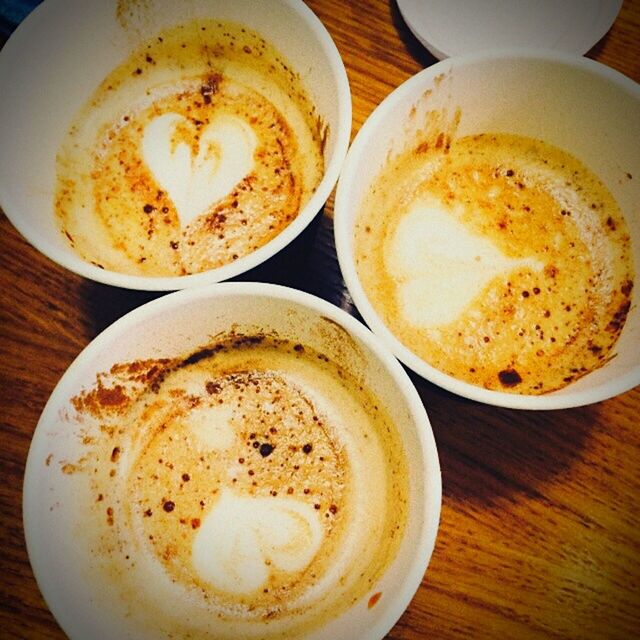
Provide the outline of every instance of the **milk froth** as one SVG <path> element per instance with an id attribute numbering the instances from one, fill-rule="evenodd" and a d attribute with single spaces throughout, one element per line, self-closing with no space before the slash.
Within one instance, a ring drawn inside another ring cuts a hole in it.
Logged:
<path id="1" fill-rule="evenodd" d="M 119 364 L 73 401 L 85 428 L 89 465 L 80 462 L 74 469 L 87 477 L 86 517 L 79 539 L 87 541 L 94 575 L 111 585 L 115 609 L 160 636 L 191 633 L 193 638 L 296 637 L 334 617 L 371 590 L 396 553 L 407 518 L 408 471 L 397 429 L 373 396 L 336 363 L 307 347 L 270 337 L 230 335 L 180 359 Z"/>
<path id="2" fill-rule="evenodd" d="M 431 328 L 454 321 L 474 298 L 493 278 L 521 267 L 526 267 L 539 272 L 544 264 L 532 258 L 512 259 L 502 253 L 487 239 L 470 233 L 468 229 L 449 214 L 441 203 L 425 200 L 415 205 L 399 222 L 395 232 L 387 247 L 385 264 L 390 275 L 396 279 L 398 304 L 402 316 L 417 327 Z"/>

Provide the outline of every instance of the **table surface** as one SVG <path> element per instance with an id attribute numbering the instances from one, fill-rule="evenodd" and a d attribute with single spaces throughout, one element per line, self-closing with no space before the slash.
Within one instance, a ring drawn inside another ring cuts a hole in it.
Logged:
<path id="1" fill-rule="evenodd" d="M 544 412 L 524 412 L 486 406 L 457 397 L 413 376 L 430 418 L 439 451 L 443 481 L 441 525 L 431 563 L 416 596 L 388 638 L 465 638 L 626 639 L 640 636 L 640 478 L 640 386 L 613 399 L 582 408 Z M 112 288 L 82 279 L 58 267 L 27 244 L 0 211 L 0 465 L 0 638 L 65 638 L 39 594 L 25 550 L 21 508 L 23 474 L 31 437 L 47 398 L 71 361 L 96 335 L 123 314 L 158 295 Z M 381 100 L 407 78 L 436 61 L 409 32 L 394 1 L 307 0 L 335 40 L 347 69 L 353 97 L 353 136 Z M 332 236 L 332 196 L 314 226 L 279 256 L 242 278 L 276 282 L 311 291 L 356 314 L 339 272 Z M 640 81 L 640 0 L 626 1 L 610 32 L 587 55 Z"/>

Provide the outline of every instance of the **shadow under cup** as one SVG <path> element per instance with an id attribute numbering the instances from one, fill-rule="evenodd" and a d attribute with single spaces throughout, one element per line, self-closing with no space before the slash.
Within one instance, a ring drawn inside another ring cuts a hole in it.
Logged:
<path id="1" fill-rule="evenodd" d="M 351 98 L 345 69 L 339 53 L 325 27 L 301 0 L 279 0 L 275 2 L 254 2 L 250 0 L 190 0 L 186 2 L 159 0 L 137 3 L 72 0 L 49 0 L 37 8 L 16 30 L 0 53 L 0 85 L 8 89 L 0 97 L 0 203 L 12 223 L 32 245 L 55 262 L 84 277 L 111 285 L 142 290 L 172 290 L 229 279 L 257 266 L 284 248 L 306 228 L 323 206 L 335 184 L 347 150 L 351 128 Z M 326 125 L 326 142 L 323 149 L 324 174 L 313 194 L 291 223 L 267 243 L 251 253 L 215 269 L 185 276 L 159 277 L 136 276 L 103 269 L 82 259 L 70 246 L 58 227 L 53 209 L 56 184 L 56 156 L 74 117 L 104 79 L 143 43 L 160 31 L 201 18 L 243 25 L 257 32 L 277 50 L 299 76 L 321 123 Z"/>
<path id="2" fill-rule="evenodd" d="M 24 485 L 24 514 L 27 545 L 32 566 L 42 592 L 55 617 L 71 638 L 122 637 L 131 631 L 131 623 L 100 605 L 98 576 L 90 571 L 74 530 L 78 523 L 73 477 L 60 472 L 60 460 L 75 460 L 83 454 L 81 438 L 65 421 L 65 414 L 72 410 L 70 399 L 95 383 L 97 373 L 109 371 L 115 363 L 183 356 L 210 344 L 213 336 L 233 329 L 237 334 L 274 333 L 280 338 L 301 343 L 336 362 L 373 394 L 379 405 L 394 421 L 406 456 L 408 479 L 408 508 L 403 537 L 392 561 L 360 600 L 310 632 L 309 638 L 330 640 L 339 637 L 381 639 L 405 610 L 422 580 L 434 546 L 440 513 L 441 483 L 437 452 L 427 415 L 418 394 L 400 364 L 361 323 L 328 302 L 293 289 L 257 283 L 226 283 L 180 291 L 149 303 L 124 316 L 96 338 L 77 358 L 55 389 L 41 417 L 30 450 Z M 56 502 L 56 509 L 48 509 L 52 500 Z M 134 637 L 149 637 L 143 633 Z"/>
<path id="3" fill-rule="evenodd" d="M 628 390 L 640 383 L 639 345 L 640 341 L 640 313 L 637 308 L 637 285 L 624 329 L 614 349 L 615 357 L 602 367 L 560 390 L 541 396 L 519 395 L 487 390 L 461 381 L 438 370 L 419 358 L 398 340 L 384 324 L 368 300 L 356 271 L 354 245 L 354 229 L 360 203 L 376 176 L 390 158 L 407 148 L 424 130 L 428 114 L 437 113 L 444 123 L 452 123 L 451 132 L 455 137 L 486 133 L 510 133 L 540 140 L 568 152 L 588 167 L 607 187 L 619 205 L 629 227 L 636 274 L 640 261 L 640 146 L 640 87 L 620 73 L 587 59 L 554 52 L 524 51 L 506 51 L 470 55 L 443 61 L 414 76 L 393 92 L 373 113 L 359 132 L 349 152 L 337 189 L 334 220 L 338 255 L 346 283 L 358 309 L 367 323 L 404 363 L 423 377 L 457 394 L 486 403 L 515 408 L 534 409 L 566 408 L 600 401 Z"/>

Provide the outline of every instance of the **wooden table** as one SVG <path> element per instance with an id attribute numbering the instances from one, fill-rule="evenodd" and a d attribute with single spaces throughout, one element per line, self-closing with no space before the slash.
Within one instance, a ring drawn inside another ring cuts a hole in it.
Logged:
<path id="1" fill-rule="evenodd" d="M 432 561 L 417 595 L 388 638 L 473 639 L 628 639 L 640 637 L 640 429 L 640 387 L 609 401 L 578 409 L 533 413 L 488 407 L 457 397 L 413 376 L 432 422 L 442 467 L 443 495 L 441 526 Z M 0 551 L 0 638 L 64 638 L 38 591 L 25 551 L 21 513 L 22 480 L 29 443 L 46 400 L 65 369 L 94 336 L 126 312 L 159 295 L 117 289 L 90 282 L 63 270 L 28 246 L 2 214 L 0 218 L 0 430 Z M 380 100 L 408 77 L 434 62 L 405 26 L 394 1 L 308 0 L 331 33 L 345 61 L 353 95 L 354 135 Z M 283 254 L 244 278 L 277 282 L 300 287 L 353 311 L 338 268 L 332 237 L 330 199 L 317 223 Z M 640 81 L 640 0 L 626 1 L 609 34 L 587 55 Z"/>

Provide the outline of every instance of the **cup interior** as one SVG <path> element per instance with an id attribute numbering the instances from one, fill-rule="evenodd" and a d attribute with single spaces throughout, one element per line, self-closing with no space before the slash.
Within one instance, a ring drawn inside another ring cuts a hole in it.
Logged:
<path id="1" fill-rule="evenodd" d="M 209 343 L 212 336 L 227 330 L 274 332 L 280 337 L 302 342 L 335 360 L 371 390 L 388 413 L 395 418 L 408 459 L 410 502 L 407 526 L 398 554 L 378 583 L 372 586 L 372 593 L 380 591 L 383 595 L 376 607 L 368 608 L 368 595 L 343 614 L 309 636 L 317 640 L 341 637 L 381 639 L 399 618 L 420 585 L 434 545 L 440 512 L 441 488 L 438 458 L 428 418 L 421 400 L 400 364 L 361 323 L 331 304 L 307 294 L 274 285 L 247 283 L 226 283 L 174 293 L 136 309 L 103 332 L 77 357 L 54 391 L 40 419 L 29 454 L 24 489 L 25 532 L 30 559 L 42 593 L 58 621 L 71 637 L 123 637 L 127 621 L 118 620 L 97 604 L 88 586 L 72 533 L 75 525 L 64 507 L 72 491 L 62 473 L 51 473 L 43 462 L 52 454 L 72 460 L 80 445 L 65 422 L 65 413 L 70 407 L 70 399 L 93 384 L 98 372 L 107 371 L 115 363 L 183 354 Z M 60 504 L 54 511 L 44 507 L 52 494 Z"/>
<path id="2" fill-rule="evenodd" d="M 538 139 L 567 151 L 583 163 L 602 180 L 619 204 L 630 230 L 636 273 L 640 264 L 640 146 L 636 143 L 640 135 L 640 87 L 625 76 L 593 61 L 567 54 L 529 51 L 505 51 L 465 56 L 441 62 L 416 75 L 393 92 L 373 113 L 358 134 L 349 152 L 336 194 L 335 217 L 336 246 L 344 278 L 355 303 L 367 323 L 405 364 L 425 378 L 457 394 L 487 403 L 518 408 L 562 408 L 592 403 L 623 392 L 640 383 L 640 366 L 636 348 L 640 340 L 640 314 L 637 309 L 637 286 L 624 329 L 615 349 L 616 355 L 608 364 L 560 390 L 543 396 L 516 395 L 479 388 L 442 373 L 419 358 L 397 340 L 381 320 L 367 299 L 356 273 L 353 242 L 355 221 L 362 198 L 388 159 L 406 148 L 410 141 L 423 134 L 428 113 L 437 113 L 445 125 L 452 122 L 458 109 L 460 119 L 455 129 L 455 137 L 483 133 L 512 133 Z"/>
<path id="3" fill-rule="evenodd" d="M 299 0 L 283 0 L 267 3 L 244 0 L 193 0 L 177 3 L 166 0 L 153 0 L 143 3 L 128 3 L 75 0 L 49 0 L 38 7 L 17 29 L 0 53 L 0 85 L 11 89 L 0 94 L 0 204 L 14 225 L 30 243 L 54 261 L 76 273 L 101 282 L 129 288 L 155 290 L 171 290 L 227 279 L 254 267 L 273 255 L 294 239 L 311 221 L 324 204 L 334 186 L 348 146 L 351 128 L 351 98 L 345 69 L 335 44 L 318 18 Z M 258 32 L 277 48 L 300 76 L 321 119 L 327 126 L 327 137 L 324 149 L 324 175 L 314 194 L 294 221 L 268 244 L 230 264 L 202 273 L 179 277 L 151 277 L 132 276 L 101 269 L 81 259 L 69 246 L 56 225 L 53 207 L 56 172 L 56 154 L 73 117 L 108 73 L 127 58 L 128 54 L 158 31 L 200 17 L 208 17 L 242 24 Z"/>

